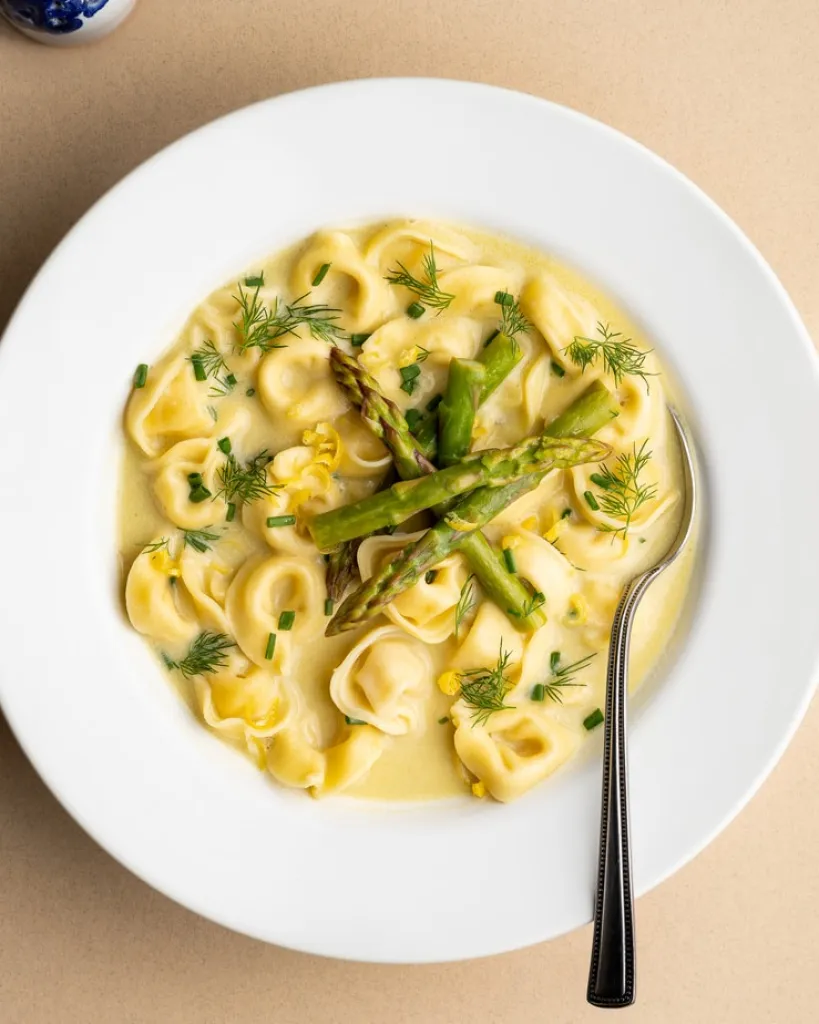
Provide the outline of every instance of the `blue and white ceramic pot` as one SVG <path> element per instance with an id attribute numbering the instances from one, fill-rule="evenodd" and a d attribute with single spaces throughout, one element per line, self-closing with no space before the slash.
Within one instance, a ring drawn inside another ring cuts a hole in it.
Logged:
<path id="1" fill-rule="evenodd" d="M 0 12 L 17 28 L 28 36 L 41 42 L 60 45 L 70 45 L 94 40 L 113 30 L 129 14 L 137 0 L 0 0 Z"/>

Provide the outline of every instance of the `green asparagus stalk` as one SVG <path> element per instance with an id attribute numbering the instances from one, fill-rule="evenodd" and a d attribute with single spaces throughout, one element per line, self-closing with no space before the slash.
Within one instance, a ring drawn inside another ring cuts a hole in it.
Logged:
<path id="1" fill-rule="evenodd" d="M 468 536 L 488 523 L 511 502 L 535 486 L 553 468 L 565 468 L 604 458 L 611 452 L 608 446 L 592 439 L 559 440 L 552 446 L 550 454 L 537 471 L 502 487 L 479 487 L 462 498 L 433 526 L 417 541 L 401 552 L 394 560 L 368 580 L 343 603 L 327 627 L 326 634 L 330 636 L 356 627 L 377 614 L 398 595 L 415 584 L 424 573 L 460 547 Z M 512 609 L 506 608 L 507 613 L 515 614 Z"/>
<path id="2" fill-rule="evenodd" d="M 358 577 L 357 552 L 360 544 L 360 540 L 351 540 L 342 544 L 328 555 L 325 577 L 327 596 L 335 605 L 341 600 L 349 587 Z"/>
<path id="3" fill-rule="evenodd" d="M 336 379 L 352 404 L 360 407 L 366 421 L 375 434 L 387 444 L 393 454 L 398 475 L 405 480 L 415 479 L 435 469 L 428 461 L 417 441 L 413 438 L 399 409 L 379 392 L 377 383 L 355 359 L 336 347 L 330 351 L 330 362 Z M 510 608 L 522 629 L 536 629 L 546 621 L 542 609 L 532 607 L 530 592 L 517 577 L 509 573 L 492 547 L 482 534 L 475 532 L 462 544 L 462 550 L 486 596 L 502 608 Z M 366 416 L 363 406 L 367 403 Z"/>
<path id="4" fill-rule="evenodd" d="M 421 451 L 431 462 L 436 460 L 438 449 L 438 412 L 435 410 L 425 415 L 412 432 Z"/>
<path id="5" fill-rule="evenodd" d="M 544 436 L 531 437 L 511 448 L 485 450 L 465 457 L 461 462 L 414 480 L 399 482 L 360 501 L 328 511 L 313 518 L 308 527 L 320 551 L 328 551 L 348 540 L 371 533 L 386 526 L 397 526 L 416 513 L 444 503 L 461 494 L 479 487 L 502 487 L 534 472 L 546 471 L 551 468 L 577 464 L 575 451 L 580 461 L 589 461 L 583 456 L 591 445 L 596 461 L 602 461 L 611 452 L 607 445 L 575 439 L 558 439 Z"/>
<path id="6" fill-rule="evenodd" d="M 480 394 L 486 374 L 486 364 L 472 360 L 454 358 L 450 361 L 447 387 L 438 410 L 439 424 L 438 458 L 441 466 L 450 466 L 462 459 L 470 450 L 474 420 Z"/>
<path id="7" fill-rule="evenodd" d="M 523 357 L 523 352 L 516 340 L 501 332 L 497 334 L 481 352 L 479 359 L 485 368 L 485 372 L 480 395 L 480 403 L 485 402 L 488 398 L 506 378 Z"/>
<path id="8" fill-rule="evenodd" d="M 403 414 L 398 406 L 380 392 L 378 383 L 356 359 L 346 354 L 337 346 L 330 351 L 330 363 L 336 380 L 352 404 L 360 408 L 364 421 L 392 452 L 397 472 L 402 479 L 414 479 L 426 473 L 433 472 L 435 468 L 423 453 L 410 433 Z"/>

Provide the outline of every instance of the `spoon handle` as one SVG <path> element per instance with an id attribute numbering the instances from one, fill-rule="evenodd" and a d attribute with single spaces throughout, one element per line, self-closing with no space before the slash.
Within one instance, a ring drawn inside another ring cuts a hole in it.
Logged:
<path id="1" fill-rule="evenodd" d="M 593 940 L 587 998 L 592 1005 L 614 1008 L 631 1005 L 635 998 L 635 942 L 632 885 L 630 866 L 626 719 L 628 660 L 631 629 L 634 612 L 650 580 L 644 575 L 633 580 L 625 587 L 613 619 L 607 677 L 599 866 L 595 905 Z"/>

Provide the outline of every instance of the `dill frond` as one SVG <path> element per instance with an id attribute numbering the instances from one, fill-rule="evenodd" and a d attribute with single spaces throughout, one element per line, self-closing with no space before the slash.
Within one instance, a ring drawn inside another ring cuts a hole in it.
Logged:
<path id="1" fill-rule="evenodd" d="M 567 688 L 582 687 L 587 684 L 575 682 L 578 673 L 587 667 L 596 656 L 596 652 L 588 655 L 571 664 L 564 666 L 559 666 L 559 652 L 553 652 L 551 663 L 551 675 L 548 681 L 542 684 L 544 695 L 556 703 L 563 704 L 562 689 Z"/>
<path id="2" fill-rule="evenodd" d="M 470 614 L 476 603 L 475 588 L 474 582 L 475 578 L 474 573 L 468 576 L 461 589 L 455 612 L 455 626 L 454 633 L 456 640 L 459 636 L 459 631 L 464 619 Z"/>
<path id="3" fill-rule="evenodd" d="M 635 442 L 631 453 L 622 454 L 616 459 L 613 469 L 601 463 L 595 481 L 599 487 L 598 504 L 604 513 L 623 522 L 623 526 L 618 528 L 605 525 L 598 527 L 603 532 L 609 532 L 616 536 L 620 533 L 625 540 L 634 517 L 641 506 L 657 497 L 657 484 L 643 484 L 639 478 L 652 456 L 652 451 L 646 451 L 648 442 L 646 439 L 638 449 Z"/>
<path id="4" fill-rule="evenodd" d="M 202 553 L 211 549 L 211 543 L 220 539 L 220 535 L 206 530 L 183 530 L 184 546 L 190 547 L 199 552 Z"/>
<path id="5" fill-rule="evenodd" d="M 211 673 L 227 664 L 227 658 L 226 651 L 236 646 L 234 642 L 225 634 L 204 631 L 193 641 L 185 658 L 178 662 L 174 662 L 163 653 L 163 659 L 168 668 L 177 668 L 185 678 Z"/>
<path id="6" fill-rule="evenodd" d="M 601 360 L 604 371 L 611 374 L 617 386 L 621 384 L 624 376 L 636 376 L 642 379 L 649 391 L 648 377 L 656 375 L 643 369 L 648 352 L 642 351 L 635 346 L 630 338 L 624 338 L 621 332 L 613 332 L 609 325 L 598 322 L 597 327 L 600 338 L 589 338 L 577 335 L 564 350 L 571 361 L 583 371 Z"/>
<path id="7" fill-rule="evenodd" d="M 390 270 L 384 278 L 391 284 L 405 287 L 416 295 L 419 302 L 425 306 L 440 311 L 448 308 L 454 299 L 456 295 L 442 291 L 438 281 L 438 271 L 434 251 L 434 244 L 430 240 L 430 251 L 422 258 L 423 278 L 416 277 L 401 263 L 397 262 L 397 269 Z"/>
<path id="8" fill-rule="evenodd" d="M 215 497 L 223 496 L 227 503 L 237 501 L 248 503 L 275 492 L 279 489 L 278 485 L 268 483 L 266 469 L 270 457 L 267 450 L 263 450 L 243 465 L 233 453 L 228 454 L 225 463 L 218 473 L 221 486 Z"/>
<path id="9" fill-rule="evenodd" d="M 502 640 L 499 647 L 498 663 L 492 669 L 482 668 L 459 674 L 460 686 L 460 695 L 464 702 L 472 711 L 472 725 L 485 725 L 493 713 L 515 707 L 505 703 L 506 695 L 512 686 L 505 674 L 512 654 L 503 650 Z"/>

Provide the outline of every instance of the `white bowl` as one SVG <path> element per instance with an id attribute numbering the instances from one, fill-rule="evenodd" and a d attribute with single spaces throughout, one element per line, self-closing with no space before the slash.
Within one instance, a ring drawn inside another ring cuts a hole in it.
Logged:
<path id="1" fill-rule="evenodd" d="M 115 551 L 116 471 L 122 411 L 135 364 L 156 358 L 203 295 L 262 256 L 322 225 L 402 213 L 438 217 L 508 233 L 575 264 L 619 299 L 661 349 L 683 386 L 707 475 L 707 532 L 697 614 L 680 655 L 635 710 L 631 734 L 633 868 L 636 892 L 644 893 L 696 854 L 743 806 L 780 756 L 810 700 L 819 652 L 819 491 L 813 451 L 819 432 L 818 362 L 799 316 L 771 271 L 741 232 L 689 181 L 642 147 L 599 123 L 545 101 L 485 86 L 432 80 L 370 80 L 318 88 L 259 103 L 205 127 L 150 160 L 102 199 L 58 246 L 25 295 L 0 347 L 0 431 L 5 453 L 0 488 L 0 533 L 3 537 L 0 698 L 13 729 L 48 786 L 96 840 L 148 883 L 203 915 L 264 940 L 327 955 L 377 961 L 435 961 L 491 954 L 550 938 L 590 920 L 594 884 L 600 790 L 599 757 L 589 755 L 514 805 L 469 800 L 387 807 L 342 799 L 318 803 L 279 789 L 193 720 L 121 614 Z"/>

